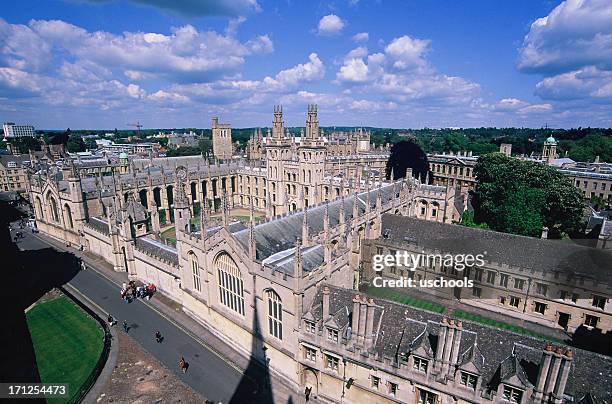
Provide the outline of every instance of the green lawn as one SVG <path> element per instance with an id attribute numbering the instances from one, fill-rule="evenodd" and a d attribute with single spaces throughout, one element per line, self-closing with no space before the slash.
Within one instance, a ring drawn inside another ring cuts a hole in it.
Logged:
<path id="1" fill-rule="evenodd" d="M 176 236 L 175 227 L 173 226 L 161 232 L 161 238 L 165 239 L 169 241 L 173 244 L 176 245 Z"/>
<path id="2" fill-rule="evenodd" d="M 455 310 L 452 317 L 459 318 L 495 328 L 507 330 L 518 334 L 536 338 L 545 341 L 550 341 L 560 343 L 565 343 L 564 341 L 537 333 L 525 328 L 513 325 L 496 320 L 460 310 Z"/>
<path id="3" fill-rule="evenodd" d="M 392 289 L 371 287 L 367 291 L 368 294 L 373 296 L 403 304 L 413 307 L 437 313 L 443 313 L 446 307 L 440 304 L 408 296 Z"/>
<path id="4" fill-rule="evenodd" d="M 103 348 L 104 332 L 97 322 L 65 296 L 61 296 L 52 300 L 36 305 L 26 314 L 29 329 L 34 346 L 39 374 L 43 383 L 68 383 L 70 398 L 48 400 L 49 403 L 72 403 L 79 390 L 88 378 L 99 359 Z"/>

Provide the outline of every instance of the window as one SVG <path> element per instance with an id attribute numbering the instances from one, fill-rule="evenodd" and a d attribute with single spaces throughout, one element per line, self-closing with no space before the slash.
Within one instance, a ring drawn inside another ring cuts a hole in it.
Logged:
<path id="1" fill-rule="evenodd" d="M 573 303 L 577 303 L 578 299 L 579 299 L 579 295 L 576 293 L 572 293 L 572 295 L 571 299 Z"/>
<path id="2" fill-rule="evenodd" d="M 514 288 L 517 289 L 522 290 L 524 287 L 525 280 L 523 279 L 515 278 L 514 281 Z"/>
<path id="3" fill-rule="evenodd" d="M 326 368 L 336 371 L 338 371 L 339 360 L 340 359 L 336 357 L 331 355 L 326 355 Z"/>
<path id="4" fill-rule="evenodd" d="M 514 296 L 510 296 L 510 305 L 517 308 L 519 307 L 521 299 L 518 297 Z"/>
<path id="5" fill-rule="evenodd" d="M 508 401 L 515 403 L 520 403 L 522 398 L 523 391 L 519 389 L 504 385 L 503 396 L 503 398 Z"/>
<path id="6" fill-rule="evenodd" d="M 539 295 L 546 296 L 547 294 L 548 289 L 548 285 L 540 283 L 537 283 L 536 286 L 536 290 Z"/>
<path id="7" fill-rule="evenodd" d="M 483 271 L 482 268 L 475 268 L 475 270 L 474 279 L 478 281 L 482 281 L 482 275 Z"/>
<path id="8" fill-rule="evenodd" d="M 413 362 L 413 369 L 414 369 L 420 372 L 427 373 L 428 361 L 425 359 L 415 356 L 414 355 Z"/>
<path id="9" fill-rule="evenodd" d="M 376 251 L 377 255 L 382 255 L 383 253 L 383 248 L 381 247 L 376 247 Z"/>
<path id="10" fill-rule="evenodd" d="M 506 303 L 506 297 L 504 296 L 500 296 L 499 299 L 499 301 L 501 305 L 505 305 Z"/>
<path id="11" fill-rule="evenodd" d="M 389 394 L 395 396 L 397 392 L 398 386 L 397 384 L 392 382 L 388 382 L 389 392 Z"/>
<path id="12" fill-rule="evenodd" d="M 316 362 L 316 356 L 317 352 L 316 349 L 315 349 L 308 347 L 304 347 L 304 355 L 305 359 L 309 360 L 313 362 Z"/>
<path id="13" fill-rule="evenodd" d="M 587 314 L 586 316 L 585 314 L 585 320 L 584 324 L 587 326 L 591 327 L 596 328 L 599 321 L 599 317 Z"/>
<path id="14" fill-rule="evenodd" d="M 461 372 L 460 384 L 465 386 L 475 391 L 478 378 L 476 375 L 469 373 L 465 372 Z"/>
<path id="15" fill-rule="evenodd" d="M 500 286 L 505 287 L 507 287 L 508 283 L 509 276 L 506 274 L 500 274 Z"/>
<path id="16" fill-rule="evenodd" d="M 565 300 L 567 297 L 568 292 L 564 290 L 563 290 L 559 291 L 559 293 L 560 299 Z"/>
<path id="17" fill-rule="evenodd" d="M 198 291 L 199 292 L 201 292 L 201 283 L 200 272 L 196 255 L 193 253 L 189 253 L 189 258 L 191 262 L 191 266 L 193 279 L 193 283 L 194 289 Z"/>
<path id="18" fill-rule="evenodd" d="M 431 392 L 423 390 L 419 390 L 418 402 L 416 403 L 421 404 L 433 404 L 437 403 L 437 395 Z"/>
<path id="19" fill-rule="evenodd" d="M 268 317 L 269 333 L 275 337 L 282 340 L 282 302 L 280 298 L 277 293 L 272 290 L 266 291 L 268 303 Z"/>
<path id="20" fill-rule="evenodd" d="M 240 271 L 232 258 L 226 253 L 221 253 L 215 261 L 218 275 L 219 299 L 222 304 L 241 315 L 244 315 L 244 295 L 243 282 Z"/>
<path id="21" fill-rule="evenodd" d="M 547 306 L 546 304 L 539 302 L 535 302 L 535 304 L 534 311 L 541 314 L 545 314 L 545 313 Z"/>
<path id="22" fill-rule="evenodd" d="M 495 279 L 496 273 L 492 271 L 488 271 L 487 274 L 487 282 L 491 284 L 493 284 L 495 283 Z"/>
<path id="23" fill-rule="evenodd" d="M 380 382 L 380 377 L 372 376 L 371 377 L 371 382 L 372 388 L 377 389 L 379 388 Z"/>
<path id="24" fill-rule="evenodd" d="M 606 298 L 602 296 L 595 295 L 593 296 L 592 305 L 594 307 L 596 307 L 600 309 L 604 309 L 606 304 Z"/>
<path id="25" fill-rule="evenodd" d="M 328 340 L 335 342 L 338 342 L 338 334 L 339 336 L 338 330 L 332 329 L 333 328 L 329 328 L 327 329 L 328 333 Z"/>
<path id="26" fill-rule="evenodd" d="M 316 329 L 315 323 L 311 321 L 305 321 L 305 328 L 307 332 L 311 333 L 315 333 Z"/>
<path id="27" fill-rule="evenodd" d="M 482 292 L 481 288 L 477 287 L 473 287 L 472 289 L 472 293 L 474 297 L 480 298 L 481 296 L 481 292 Z"/>

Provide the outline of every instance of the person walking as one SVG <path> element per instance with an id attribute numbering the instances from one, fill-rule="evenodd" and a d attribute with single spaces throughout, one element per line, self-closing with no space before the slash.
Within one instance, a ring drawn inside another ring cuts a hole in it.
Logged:
<path id="1" fill-rule="evenodd" d="M 181 357 L 181 358 L 179 362 L 179 367 L 183 373 L 186 373 L 188 365 L 184 358 L 185 357 Z"/>
<path id="2" fill-rule="evenodd" d="M 161 331 L 156 331 L 155 336 L 155 340 L 156 338 L 157 343 L 161 343 L 162 341 L 162 336 L 160 332 Z"/>
<path id="3" fill-rule="evenodd" d="M 123 323 L 123 327 L 125 332 L 128 333 L 129 329 L 128 324 L 126 320 L 124 320 Z"/>

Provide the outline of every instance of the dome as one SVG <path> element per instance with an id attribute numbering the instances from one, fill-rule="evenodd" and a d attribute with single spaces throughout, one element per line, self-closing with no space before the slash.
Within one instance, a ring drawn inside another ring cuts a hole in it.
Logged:
<path id="1" fill-rule="evenodd" d="M 546 140 L 546 142 L 552 143 L 556 143 L 556 139 L 552 136 L 549 136 Z"/>
<path id="2" fill-rule="evenodd" d="M 122 159 L 126 159 L 128 158 L 128 154 L 126 152 L 122 152 L 119 154 L 119 158 Z"/>

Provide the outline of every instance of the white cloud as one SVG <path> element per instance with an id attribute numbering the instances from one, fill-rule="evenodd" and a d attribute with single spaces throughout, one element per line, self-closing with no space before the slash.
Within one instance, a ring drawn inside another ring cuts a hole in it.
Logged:
<path id="1" fill-rule="evenodd" d="M 414 39 L 406 35 L 395 39 L 385 48 L 385 53 L 391 57 L 394 61 L 393 66 L 398 69 L 405 69 L 419 67 L 425 65 L 425 61 L 424 57 L 430 42 L 430 40 Z"/>
<path id="2" fill-rule="evenodd" d="M 557 73 L 574 70 L 578 68 L 590 65 L 605 69 L 612 69 L 612 2 L 608 0 L 566 0 L 560 4 L 547 16 L 537 19 L 531 26 L 529 33 L 525 36 L 519 56 L 519 68 L 525 71 L 552 73 Z"/>
<path id="3" fill-rule="evenodd" d="M 335 35 L 340 33 L 345 26 L 345 22 L 341 18 L 334 14 L 330 14 L 321 18 L 319 22 L 317 31 L 319 35 Z"/>
<path id="4" fill-rule="evenodd" d="M 353 59 L 348 59 L 340 69 L 340 70 L 337 74 L 337 80 L 344 82 L 365 82 L 369 80 L 369 71 L 368 67 L 361 58 L 351 58 Z"/>
<path id="5" fill-rule="evenodd" d="M 325 67 L 324 65 L 316 53 L 311 53 L 309 56 L 309 62 L 303 64 L 299 64 L 289 69 L 280 71 L 274 78 L 267 77 L 263 80 L 266 85 L 271 86 L 271 88 L 280 88 L 291 87 L 303 82 L 310 82 L 322 79 L 325 73 Z"/>
<path id="6" fill-rule="evenodd" d="M 612 71 L 601 70 L 592 66 L 581 69 L 545 78 L 536 85 L 536 94 L 544 99 L 557 100 L 571 100 L 588 98 L 599 99 L 606 99 L 612 102 L 612 93 L 609 91 L 612 86 Z"/>
<path id="7" fill-rule="evenodd" d="M 553 106 L 548 103 L 544 103 L 546 104 L 535 104 L 527 106 L 518 110 L 519 115 L 520 114 L 536 114 L 547 113 L 553 110 Z"/>
<path id="8" fill-rule="evenodd" d="M 509 111 L 516 110 L 520 108 L 522 108 L 528 105 L 528 103 L 522 100 L 515 98 L 504 98 L 497 103 L 495 107 L 498 110 L 505 111 Z"/>
<path id="9" fill-rule="evenodd" d="M 360 46 L 350 51 L 345 57 L 346 61 L 347 60 L 358 58 L 363 58 L 367 56 L 368 54 L 368 50 L 365 46 Z"/>
<path id="10" fill-rule="evenodd" d="M 368 32 L 361 32 L 356 34 L 352 37 L 352 39 L 353 41 L 358 42 L 366 42 L 369 40 L 369 36 Z"/>

